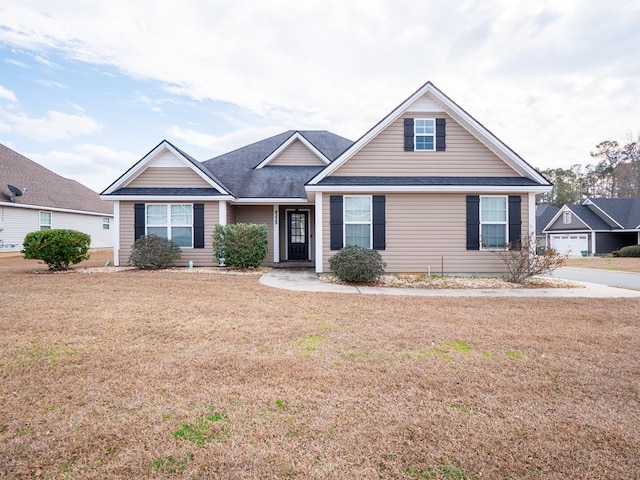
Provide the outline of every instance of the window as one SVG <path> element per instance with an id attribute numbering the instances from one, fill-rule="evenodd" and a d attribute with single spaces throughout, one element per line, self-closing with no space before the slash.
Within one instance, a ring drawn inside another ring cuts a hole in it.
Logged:
<path id="1" fill-rule="evenodd" d="M 416 151 L 435 151 L 435 119 L 415 119 L 414 124 L 414 132 L 415 144 L 414 146 Z"/>
<path id="2" fill-rule="evenodd" d="M 180 247 L 193 247 L 193 206 L 190 204 L 173 204 L 169 205 L 157 204 L 146 204 L 146 234 L 170 239 Z"/>
<path id="3" fill-rule="evenodd" d="M 480 241 L 483 249 L 499 249 L 504 248 L 508 242 L 507 233 L 507 197 L 480 197 Z"/>
<path id="4" fill-rule="evenodd" d="M 47 230 L 51 229 L 52 223 L 52 213 L 50 212 L 41 211 L 39 214 L 39 218 L 40 230 Z"/>
<path id="5" fill-rule="evenodd" d="M 365 248 L 371 248 L 372 230 L 372 196 L 344 196 L 344 246 L 359 246 Z"/>
<path id="6" fill-rule="evenodd" d="M 110 228 L 110 217 L 102 217 L 103 229 L 105 230 L 109 230 Z"/>
<path id="7" fill-rule="evenodd" d="M 571 212 L 567 211 L 566 211 L 564 212 L 563 213 L 563 223 L 566 224 L 571 224 L 572 222 L 572 216 Z"/>

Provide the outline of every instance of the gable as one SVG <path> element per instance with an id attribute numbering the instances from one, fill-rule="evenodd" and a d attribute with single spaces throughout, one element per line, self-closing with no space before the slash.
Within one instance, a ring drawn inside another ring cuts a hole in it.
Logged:
<path id="1" fill-rule="evenodd" d="M 552 187 L 548 180 L 464 110 L 438 89 L 431 82 L 427 82 L 373 127 L 307 184 L 312 190 L 326 178 L 332 175 L 352 177 L 356 175 L 366 175 L 370 170 L 368 163 L 373 163 L 372 168 L 384 169 L 382 175 L 390 176 L 420 176 L 439 175 L 454 178 L 465 176 L 478 178 L 478 163 L 482 164 L 480 175 L 485 177 L 499 175 L 495 178 L 509 178 L 518 177 L 534 182 L 536 191 L 547 191 Z M 449 149 L 447 118 L 454 131 L 459 128 L 458 132 L 465 131 L 470 136 L 458 144 L 458 157 L 456 161 L 447 163 L 445 167 L 438 165 L 429 169 L 419 164 L 416 170 L 412 164 L 406 162 L 402 152 L 409 149 L 414 154 L 436 153 L 447 153 Z M 418 119 L 433 119 L 435 124 L 435 132 L 416 132 L 415 146 L 423 151 L 413 152 L 413 129 L 433 127 L 426 122 L 421 124 L 415 123 L 410 115 L 418 115 Z M 483 158 L 479 162 L 465 165 L 463 155 L 478 152 Z M 396 150 L 396 137 L 387 135 L 393 131 L 400 139 L 400 150 Z M 389 153 L 393 156 L 388 161 L 392 166 L 385 166 L 384 162 Z M 462 165 L 454 174 L 451 170 L 451 166 Z M 346 167 L 355 157 L 354 167 Z M 470 165 L 475 173 L 466 170 Z M 367 149 L 370 144 L 379 147 Z M 476 138 L 477 142 L 468 142 L 472 138 Z M 397 168 L 403 168 L 403 172 L 399 173 Z M 364 149 L 366 155 L 359 155 Z M 428 136 L 433 136 L 430 144 Z M 493 157 L 486 152 L 493 152 Z M 442 128 L 446 131 L 444 136 Z"/>
<path id="2" fill-rule="evenodd" d="M 138 187 L 181 188 L 197 188 L 210 187 L 210 184 L 200 177 L 188 167 L 162 167 L 150 166 L 129 182 L 123 186 L 130 187 Z"/>
<path id="3" fill-rule="evenodd" d="M 566 207 L 564 207 L 557 213 L 555 218 L 547 229 L 548 230 L 573 230 L 577 229 L 586 230 L 592 229 L 582 221 L 576 214 Z M 570 223 L 564 223 L 565 212 L 569 212 L 571 219 Z"/>
<path id="4" fill-rule="evenodd" d="M 296 139 L 291 143 L 285 149 L 269 162 L 269 166 L 323 166 L 326 164 L 322 160 L 298 139 Z"/>
<path id="5" fill-rule="evenodd" d="M 425 106 L 434 108 L 434 104 L 423 98 L 416 106 L 424 108 L 410 110 L 398 118 L 382 131 L 332 174 L 336 176 L 388 176 L 405 177 L 409 176 L 502 177 L 516 177 L 520 175 L 480 142 L 449 115 L 441 111 L 424 112 Z M 404 151 L 404 118 L 434 118 L 444 118 L 446 122 L 446 151 Z"/>

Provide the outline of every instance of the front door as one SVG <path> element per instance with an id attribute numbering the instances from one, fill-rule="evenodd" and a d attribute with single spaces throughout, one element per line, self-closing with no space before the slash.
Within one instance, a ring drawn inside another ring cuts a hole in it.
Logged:
<path id="1" fill-rule="evenodd" d="M 287 218 L 288 244 L 288 260 L 308 260 L 308 211 L 287 211 Z"/>

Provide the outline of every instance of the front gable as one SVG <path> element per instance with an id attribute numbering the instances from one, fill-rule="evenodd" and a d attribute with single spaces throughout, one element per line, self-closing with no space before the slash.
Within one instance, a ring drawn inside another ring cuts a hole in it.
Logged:
<path id="1" fill-rule="evenodd" d="M 549 222 L 545 227 L 543 231 L 581 230 L 591 230 L 591 227 L 576 214 L 568 205 L 564 205 Z"/>
<path id="2" fill-rule="evenodd" d="M 458 177 L 487 177 L 500 178 L 517 177 L 534 182 L 534 187 L 548 188 L 551 183 L 472 117 L 429 82 L 418 90 L 364 135 L 326 168 L 309 182 L 309 186 L 317 185 L 330 177 Z M 418 146 L 418 135 L 432 135 L 424 145 Z M 413 134 L 407 134 L 407 125 L 413 124 Z"/>
<path id="3" fill-rule="evenodd" d="M 266 166 L 325 166 L 330 163 L 329 159 L 321 152 L 299 132 L 295 132 L 284 142 L 263 160 L 260 164 L 256 166 L 256 169 L 260 169 Z"/>
<path id="4" fill-rule="evenodd" d="M 187 194 L 189 189 L 202 194 L 211 195 L 204 190 L 214 191 L 218 195 L 229 195 L 228 190 L 212 175 L 199 166 L 196 161 L 192 159 L 165 140 L 134 165 L 103 192 L 102 196 L 116 195 L 126 192 L 163 191 L 170 195 L 172 190 L 180 190 Z"/>

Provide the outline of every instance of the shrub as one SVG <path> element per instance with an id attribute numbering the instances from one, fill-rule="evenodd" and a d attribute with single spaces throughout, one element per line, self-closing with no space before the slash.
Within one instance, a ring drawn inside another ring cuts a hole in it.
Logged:
<path id="1" fill-rule="evenodd" d="M 507 281 L 514 283 L 523 283 L 526 279 L 536 275 L 548 274 L 566 263 L 567 255 L 561 254 L 550 246 L 543 250 L 537 248 L 536 240 L 534 235 L 524 237 L 520 242 L 508 244 L 506 250 L 492 250 L 492 252 L 504 262 L 507 268 Z"/>
<path id="2" fill-rule="evenodd" d="M 176 260 L 180 258 L 181 254 L 180 247 L 170 240 L 154 235 L 145 235 L 137 239 L 133 245 L 131 254 L 128 262 L 139 269 L 160 269 L 169 267 Z"/>
<path id="3" fill-rule="evenodd" d="M 50 270 L 59 271 L 68 270 L 70 264 L 75 264 L 80 262 L 89 258 L 88 252 L 91 240 L 88 234 L 74 230 L 62 229 L 52 229 L 28 233 L 23 242 L 23 250 L 24 258 L 41 260 L 48 265 Z"/>
<path id="4" fill-rule="evenodd" d="M 240 224 L 216 225 L 213 235 L 213 241 L 214 255 L 219 262 L 228 266 L 238 268 L 257 268 L 266 257 L 268 244 L 267 235 L 267 226 L 264 224 Z"/>
<path id="5" fill-rule="evenodd" d="M 375 250 L 354 246 L 346 246 L 329 259 L 330 269 L 339 279 L 345 282 L 360 283 L 374 281 L 384 273 L 384 268 L 386 264 L 383 260 L 381 255 Z"/>
<path id="6" fill-rule="evenodd" d="M 629 245 L 631 246 L 626 246 L 612 253 L 614 257 L 640 257 L 640 245 Z"/>

